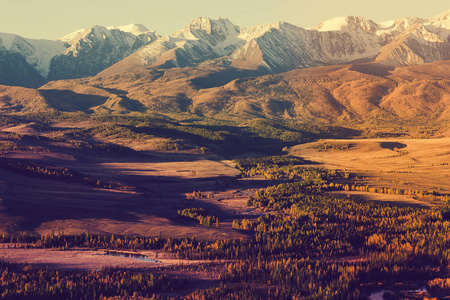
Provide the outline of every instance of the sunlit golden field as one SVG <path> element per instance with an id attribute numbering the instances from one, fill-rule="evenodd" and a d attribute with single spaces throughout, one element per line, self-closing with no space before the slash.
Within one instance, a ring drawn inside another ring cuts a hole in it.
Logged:
<path id="1" fill-rule="evenodd" d="M 326 168 L 331 168 L 343 170 L 356 174 L 356 181 L 370 186 L 403 189 L 434 191 L 445 194 L 450 192 L 450 138 L 430 139 L 401 139 L 365 139 L 343 140 L 322 140 L 317 142 L 304 144 L 292 147 L 288 150 L 292 154 L 317 163 Z M 392 195 L 377 195 L 381 200 L 394 199 L 401 201 L 409 201 L 411 197 Z M 328 145 L 328 149 L 324 149 L 326 145 Z M 344 148 L 349 147 L 342 150 L 338 148 Z"/>

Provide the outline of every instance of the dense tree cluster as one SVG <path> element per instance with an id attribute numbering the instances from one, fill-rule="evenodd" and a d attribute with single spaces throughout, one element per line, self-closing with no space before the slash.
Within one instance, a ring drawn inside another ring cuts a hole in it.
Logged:
<path id="1" fill-rule="evenodd" d="M 187 209 L 179 210 L 177 211 L 178 215 L 188 218 L 193 219 L 195 219 L 199 221 L 200 225 L 208 226 L 212 226 L 214 223 L 218 228 L 219 226 L 219 220 L 217 217 L 210 215 L 209 214 L 205 209 L 201 208 L 185 208 Z"/>
<path id="2" fill-rule="evenodd" d="M 256 175 L 263 175 L 266 179 L 274 180 L 285 179 L 307 181 L 307 178 L 312 175 L 324 179 L 331 179 L 341 175 L 335 170 L 319 170 L 315 168 L 306 168 L 300 165 L 305 163 L 305 161 L 296 157 L 285 155 L 280 156 L 270 156 L 262 158 L 251 158 L 239 159 L 233 160 L 241 171 L 243 177 L 252 177 Z"/>
<path id="3" fill-rule="evenodd" d="M 236 167 L 241 171 L 246 172 L 256 168 L 262 169 L 263 168 L 271 168 L 285 166 L 301 165 L 304 161 L 301 159 L 296 157 L 285 155 L 280 155 L 278 156 L 271 156 L 250 158 L 236 159 L 233 161 L 236 163 Z"/>
<path id="4" fill-rule="evenodd" d="M 97 299 L 101 297 L 116 296 L 143 296 L 150 297 L 157 292 L 168 291 L 172 291 L 185 285 L 185 280 L 170 278 L 164 275 L 155 275 L 149 272 L 139 272 L 121 269 L 111 268 L 104 268 L 91 272 L 81 272 L 61 271 L 45 268 L 46 269 L 25 265 L 17 265 L 0 263 L 0 299 L 84 299 L 88 300 Z"/>
<path id="5" fill-rule="evenodd" d="M 352 147 L 351 143 L 322 143 L 314 145 L 313 145 L 308 148 L 319 150 L 317 151 L 327 151 L 331 149 L 332 150 L 348 150 Z"/>
<path id="6" fill-rule="evenodd" d="M 441 201 L 442 203 L 446 203 L 450 201 L 450 196 L 445 194 L 440 194 L 436 191 L 432 190 L 420 190 L 404 189 L 381 187 L 376 187 L 367 185 L 357 184 L 348 184 L 334 183 L 332 182 L 323 186 L 324 189 L 331 190 L 357 191 L 359 191 L 374 193 L 392 194 L 399 195 L 407 195 L 416 196 L 430 200 L 436 201 Z"/>

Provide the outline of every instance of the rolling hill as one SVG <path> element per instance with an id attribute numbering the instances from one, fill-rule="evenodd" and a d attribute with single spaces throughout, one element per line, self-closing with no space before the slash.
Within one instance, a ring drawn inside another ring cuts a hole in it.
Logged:
<path id="1" fill-rule="evenodd" d="M 232 72 L 229 68 L 218 67 L 176 68 L 161 70 L 142 68 L 135 71 L 120 74 L 81 79 L 54 81 L 43 86 L 38 90 L 40 94 L 49 99 L 58 99 L 58 109 L 70 111 L 82 111 L 90 113 L 140 112 L 183 113 L 220 118 L 261 118 L 286 119 L 327 123 L 342 123 L 353 121 L 360 123 L 384 120 L 414 120 L 420 122 L 431 120 L 449 121 L 450 60 L 416 66 L 395 68 L 376 63 L 329 66 L 296 70 L 281 74 L 235 79 L 223 85 L 207 85 L 214 81 L 210 77 L 222 72 Z"/>

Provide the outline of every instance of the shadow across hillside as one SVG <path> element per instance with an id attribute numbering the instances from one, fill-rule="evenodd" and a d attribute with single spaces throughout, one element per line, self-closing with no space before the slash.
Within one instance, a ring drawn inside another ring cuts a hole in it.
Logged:
<path id="1" fill-rule="evenodd" d="M 394 150 L 395 148 L 400 149 L 407 147 L 407 145 L 403 143 L 395 142 L 381 142 L 380 145 L 382 148 L 387 149 Z"/>
<path id="2" fill-rule="evenodd" d="M 226 191 L 232 189 L 258 189 L 268 185 L 276 184 L 278 181 L 262 180 L 247 180 L 243 182 L 232 176 L 200 177 L 191 178 L 171 176 L 151 176 L 140 174 L 139 169 L 119 169 L 115 171 L 98 165 L 91 170 L 97 174 L 108 174 L 108 177 L 127 185 L 133 184 L 138 193 L 132 192 L 128 193 L 106 188 L 100 188 L 69 180 L 62 180 L 25 175 L 2 168 L 0 170 L 0 204 L 3 221 L 0 221 L 0 227 L 10 233 L 24 231 L 34 232 L 42 226 L 57 226 L 64 223 L 69 232 L 72 226 L 95 226 L 85 229 L 95 233 L 100 228 L 105 228 L 103 233 L 123 234 L 118 229 L 126 225 L 131 234 L 144 235 L 149 233 L 132 227 L 141 228 L 143 223 L 156 217 L 170 220 L 175 226 L 196 226 L 195 222 L 191 224 L 176 214 L 177 210 L 189 207 L 203 207 L 222 220 L 231 220 L 235 217 L 230 211 L 224 210 L 219 201 L 212 199 L 197 199 L 186 203 L 185 196 L 195 190 L 214 192 Z M 80 168 L 92 166 L 91 162 L 79 162 Z M 185 161 L 180 157 L 179 161 Z"/>
<path id="3" fill-rule="evenodd" d="M 130 111 L 145 112 L 146 110 L 145 106 L 139 101 L 131 99 L 124 95 L 125 91 L 114 89 L 108 89 L 102 88 L 106 91 L 112 93 L 111 97 L 88 94 L 82 94 L 69 90 L 40 90 L 41 95 L 45 97 L 51 107 L 55 108 L 63 112 L 71 112 L 82 111 L 92 113 L 94 108 L 101 106 L 102 109 L 107 112 Z"/>
<path id="4" fill-rule="evenodd" d="M 82 94 L 76 93 L 70 90 L 40 90 L 41 95 L 43 95 L 52 107 L 64 112 L 85 111 L 92 107 L 104 104 L 108 98 L 103 96 Z"/>
<path id="5" fill-rule="evenodd" d="M 217 87 L 222 86 L 230 82 L 235 79 L 248 77 L 252 77 L 266 75 L 272 73 L 267 69 L 263 68 L 256 70 L 245 70 L 239 69 L 231 68 L 223 71 L 211 73 L 205 76 L 196 78 L 191 81 L 198 89 L 203 89 Z"/>
<path id="6" fill-rule="evenodd" d="M 377 76 L 387 76 L 392 75 L 390 72 L 396 69 L 394 67 L 378 63 L 368 63 L 366 64 L 355 64 L 350 67 L 350 70 L 359 72 L 365 74 Z"/>

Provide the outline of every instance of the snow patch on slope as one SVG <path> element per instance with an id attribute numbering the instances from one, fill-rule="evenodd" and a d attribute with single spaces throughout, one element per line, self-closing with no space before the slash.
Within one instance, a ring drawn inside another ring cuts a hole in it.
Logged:
<path id="1" fill-rule="evenodd" d="M 65 42 L 67 42 L 74 39 L 78 36 L 82 36 L 86 29 L 81 29 L 59 38 L 57 40 Z"/>

